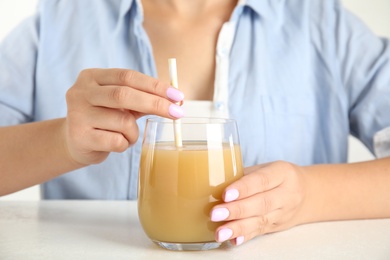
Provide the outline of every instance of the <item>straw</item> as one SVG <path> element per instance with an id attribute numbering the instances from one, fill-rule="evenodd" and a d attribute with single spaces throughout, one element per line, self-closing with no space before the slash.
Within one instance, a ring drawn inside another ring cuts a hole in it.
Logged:
<path id="1" fill-rule="evenodd" d="M 178 81 L 177 74 L 176 59 L 174 58 L 170 58 L 169 60 L 168 58 L 169 70 L 171 84 L 174 88 L 178 89 Z M 180 119 L 179 119 L 175 120 L 174 121 L 174 133 L 175 143 L 176 147 L 181 147 L 183 146 L 182 141 L 181 121 Z"/>

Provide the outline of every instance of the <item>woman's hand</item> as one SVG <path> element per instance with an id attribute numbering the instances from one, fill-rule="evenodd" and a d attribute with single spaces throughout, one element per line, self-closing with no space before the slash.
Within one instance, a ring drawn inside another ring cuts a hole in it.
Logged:
<path id="1" fill-rule="evenodd" d="M 101 162 L 108 156 L 109 152 L 122 152 L 137 141 L 139 132 L 136 120 L 140 117 L 147 114 L 153 114 L 168 118 L 175 119 L 183 116 L 183 109 L 174 103 L 182 101 L 184 97 L 183 93 L 167 84 L 156 79 L 135 71 L 122 69 L 89 69 L 81 72 L 76 82 L 68 91 L 66 96 L 68 111 L 65 123 L 65 136 L 67 148 L 72 159 L 81 165 L 87 165 Z"/>
<path id="2" fill-rule="evenodd" d="M 217 229 L 215 235 L 216 241 L 221 242 L 229 240 L 235 245 L 239 245 L 251 239 L 256 236 L 286 229 L 298 224 L 297 223 L 297 216 L 305 197 L 305 189 L 302 174 L 304 168 L 285 162 L 280 161 L 251 167 L 245 169 L 245 176 L 228 186 L 223 194 L 224 204 L 220 204 L 214 207 L 211 213 L 211 220 L 216 222 L 223 221 L 228 221 Z"/>

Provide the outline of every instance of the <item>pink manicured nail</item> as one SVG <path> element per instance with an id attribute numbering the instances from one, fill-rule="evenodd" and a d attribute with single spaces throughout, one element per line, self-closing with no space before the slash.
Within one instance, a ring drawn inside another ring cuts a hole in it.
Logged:
<path id="1" fill-rule="evenodd" d="M 232 236 L 233 232 L 231 229 L 225 228 L 223 229 L 222 229 L 218 231 L 217 240 L 219 242 L 223 242 L 227 240 Z"/>
<path id="2" fill-rule="evenodd" d="M 175 104 L 171 104 L 169 107 L 169 114 L 174 117 L 177 118 L 182 118 L 184 116 L 184 112 L 183 108 Z"/>
<path id="3" fill-rule="evenodd" d="M 218 209 L 214 209 L 211 214 L 211 220 L 215 222 L 224 220 L 229 217 L 229 213 L 228 209 L 224 208 L 216 208 Z"/>
<path id="4" fill-rule="evenodd" d="M 179 90 L 175 88 L 172 87 L 168 88 L 168 89 L 166 93 L 168 98 L 169 98 L 174 101 L 179 102 L 183 100 L 184 98 L 184 94 Z"/>
<path id="5" fill-rule="evenodd" d="M 238 238 L 237 236 L 235 243 L 236 241 L 236 246 L 237 246 L 241 245 L 244 241 L 244 236 L 239 236 Z"/>
<path id="6" fill-rule="evenodd" d="M 239 197 L 239 193 L 237 189 L 230 189 L 226 191 L 224 201 L 226 202 L 230 202 L 235 200 Z"/>

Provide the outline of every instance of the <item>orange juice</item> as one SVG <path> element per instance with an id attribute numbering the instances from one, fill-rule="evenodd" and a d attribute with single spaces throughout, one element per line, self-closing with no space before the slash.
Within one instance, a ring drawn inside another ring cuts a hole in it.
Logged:
<path id="1" fill-rule="evenodd" d="M 213 206 L 222 202 L 222 193 L 225 187 L 243 176 L 243 171 L 241 153 L 239 146 L 225 144 L 218 147 L 208 147 L 206 143 L 194 142 L 184 142 L 182 148 L 176 148 L 174 143 L 160 143 L 155 146 L 144 144 L 141 158 L 139 182 L 139 195 L 138 206 L 140 221 L 146 233 L 152 240 L 179 243 L 194 243 L 215 241 L 214 236 L 215 229 L 222 223 L 215 223 L 210 221 L 210 211 Z"/>

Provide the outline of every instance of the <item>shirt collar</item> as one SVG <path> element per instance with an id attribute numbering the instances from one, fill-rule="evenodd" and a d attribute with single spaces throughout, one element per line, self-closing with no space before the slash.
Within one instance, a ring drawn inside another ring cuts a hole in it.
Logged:
<path id="1" fill-rule="evenodd" d="M 124 16 L 128 11 L 130 8 L 133 1 L 134 0 L 123 0 L 121 1 L 120 10 L 120 16 Z"/>
<path id="2" fill-rule="evenodd" d="M 269 16 L 272 13 L 276 13 L 279 9 L 282 4 L 284 0 L 239 0 L 238 2 L 238 6 L 246 6 L 250 8 L 255 11 L 258 15 L 265 17 Z M 140 15 L 140 17 L 143 17 L 143 11 L 142 6 L 140 2 L 140 0 L 122 0 L 120 8 L 120 15 L 123 17 L 129 11 L 133 4 L 137 4 L 138 15 Z"/>
<path id="3" fill-rule="evenodd" d="M 126 14 L 131 8 L 133 4 L 136 4 L 138 8 L 137 9 L 141 11 L 141 15 L 143 13 L 142 6 L 140 3 L 140 0 L 123 0 L 121 1 L 120 10 L 120 16 L 122 17 L 126 15 Z"/>
<path id="4" fill-rule="evenodd" d="M 259 15 L 264 17 L 268 17 L 270 14 L 274 14 L 278 12 L 284 1 L 285 0 L 239 0 L 238 5 L 241 5 L 249 7 Z"/>

